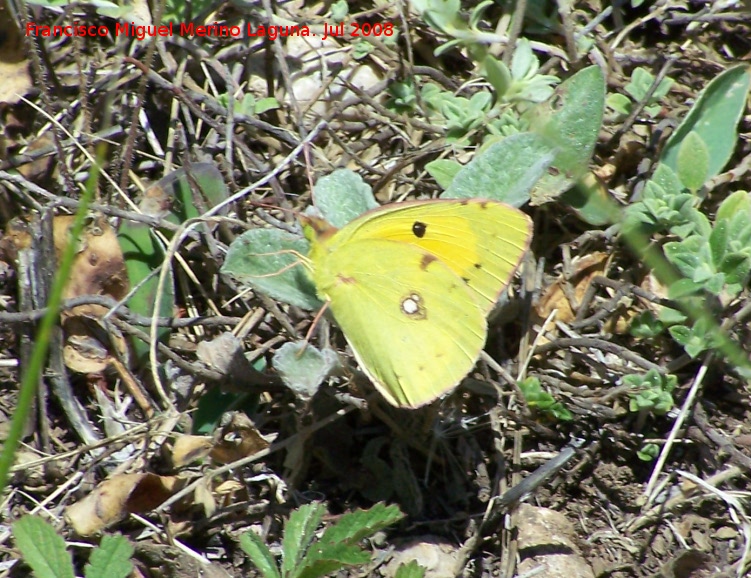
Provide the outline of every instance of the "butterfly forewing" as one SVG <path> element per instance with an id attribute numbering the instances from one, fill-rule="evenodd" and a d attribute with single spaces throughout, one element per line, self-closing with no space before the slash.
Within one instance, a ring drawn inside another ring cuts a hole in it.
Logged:
<path id="1" fill-rule="evenodd" d="M 433 254 L 462 278 L 472 291 L 477 302 L 486 313 L 494 306 L 500 293 L 509 283 L 530 243 L 532 231 L 530 218 L 519 210 L 498 202 L 479 200 L 442 200 L 394 204 L 366 213 L 339 231 L 334 240 L 336 244 L 369 238 L 385 239 L 415 245 Z"/>

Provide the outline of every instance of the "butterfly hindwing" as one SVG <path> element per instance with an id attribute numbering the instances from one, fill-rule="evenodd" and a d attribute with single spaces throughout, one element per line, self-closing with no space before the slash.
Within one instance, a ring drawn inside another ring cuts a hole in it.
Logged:
<path id="1" fill-rule="evenodd" d="M 474 366 L 486 336 L 485 318 L 463 281 L 443 263 L 417 247 L 405 247 L 392 241 L 370 240 L 366 242 L 348 242 L 328 257 L 327 265 L 338 273 L 316 280 L 319 289 L 329 301 L 331 310 L 353 351 L 361 367 L 388 401 L 397 406 L 417 407 L 433 400 L 455 386 Z M 362 258 L 363 251 L 379 256 L 375 262 Z"/>

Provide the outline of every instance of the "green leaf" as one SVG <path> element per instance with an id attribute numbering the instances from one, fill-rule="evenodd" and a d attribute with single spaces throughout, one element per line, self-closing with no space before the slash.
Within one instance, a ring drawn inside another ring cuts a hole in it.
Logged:
<path id="1" fill-rule="evenodd" d="M 220 172 L 213 163 L 194 163 L 188 167 L 184 167 L 172 172 L 147 189 L 140 207 L 145 214 L 161 217 L 174 224 L 179 224 L 188 219 L 194 218 L 228 198 L 228 189 Z M 174 306 L 174 289 L 172 278 L 168 278 L 162 289 L 159 312 L 154 312 L 158 288 L 158 276 L 153 273 L 163 264 L 164 252 L 161 242 L 157 239 L 151 226 L 138 222 L 124 221 L 118 232 L 118 238 L 125 262 L 131 287 L 139 289 L 129 298 L 127 304 L 131 311 L 146 316 L 158 315 L 164 317 L 172 317 Z M 146 357 L 149 345 L 135 338 L 134 347 L 139 358 Z M 166 341 L 171 333 L 170 328 L 160 328 L 157 334 L 160 341 Z M 171 232 L 164 230 L 163 234 L 170 239 Z"/>
<path id="2" fill-rule="evenodd" d="M 444 190 L 450 187 L 451 183 L 455 177 L 462 168 L 462 165 L 457 161 L 446 159 L 437 159 L 426 164 L 425 169 L 436 181 Z"/>
<path id="3" fill-rule="evenodd" d="M 747 222 L 751 216 L 751 196 L 745 191 L 736 191 L 729 196 L 722 202 L 717 211 L 715 219 L 716 223 L 723 220 L 731 221 L 737 214 L 742 214 L 746 216 Z"/>
<path id="4" fill-rule="evenodd" d="M 668 290 L 668 296 L 670 299 L 677 300 L 697 294 L 704 288 L 703 284 L 699 284 L 691 279 L 682 278 L 671 284 Z M 672 309 L 666 308 L 666 310 L 673 311 Z"/>
<path id="5" fill-rule="evenodd" d="M 172 317 L 174 309 L 174 289 L 172 277 L 167 278 L 162 288 L 159 311 L 154 311 L 159 287 L 157 271 L 163 265 L 164 251 L 162 244 L 157 238 L 149 225 L 138 222 L 124 221 L 118 232 L 118 238 L 131 287 L 136 289 L 127 302 L 129 309 L 134 313 L 149 317 L 155 314 L 162 317 Z M 150 345 L 135 337 L 132 342 L 138 359 L 146 359 Z M 171 332 L 170 328 L 158 328 L 157 337 L 160 342 L 166 342 Z"/>
<path id="6" fill-rule="evenodd" d="M 553 159 L 553 152 L 539 137 L 530 133 L 521 133 L 506 138 L 492 145 L 488 149 L 459 171 L 452 181 L 448 189 L 441 194 L 440 198 L 485 198 L 504 202 L 516 207 L 523 205 L 528 201 L 530 191 L 537 181 L 543 175 Z"/>
<path id="7" fill-rule="evenodd" d="M 131 558 L 134 552 L 134 548 L 126 538 L 119 534 L 103 536 L 100 545 L 90 555 L 89 561 L 84 570 L 85 578 L 125 578 L 130 575 L 133 569 Z"/>
<path id="8" fill-rule="evenodd" d="M 607 106 L 624 117 L 631 113 L 632 108 L 632 104 L 630 99 L 624 95 L 617 93 L 612 93 L 607 96 L 606 101 Z"/>
<path id="9" fill-rule="evenodd" d="M 458 21 L 460 6 L 460 0 L 413 0 L 412 6 L 425 20 L 429 25 L 443 32 L 450 34 L 459 23 Z"/>
<path id="10" fill-rule="evenodd" d="M 724 167 L 730 158 L 738 140 L 737 125 L 745 109 L 751 78 L 751 72 L 746 64 L 726 70 L 708 84 L 698 98 L 686 117 L 666 143 L 660 159 L 678 173 L 678 156 L 681 145 L 691 132 L 695 132 L 706 145 L 709 155 L 707 179 L 716 176 Z"/>
<path id="11" fill-rule="evenodd" d="M 649 310 L 645 310 L 633 318 L 629 330 L 630 334 L 635 337 L 647 339 L 658 336 L 665 328 L 665 324 L 655 316 L 653 312 Z"/>
<path id="12" fill-rule="evenodd" d="M 728 230 L 727 221 L 721 220 L 714 227 L 708 241 L 709 249 L 714 267 L 717 271 L 719 265 L 723 262 L 728 249 Z"/>
<path id="13" fill-rule="evenodd" d="M 674 170 L 664 163 L 660 163 L 655 170 L 650 181 L 662 189 L 662 196 L 676 196 L 683 193 L 683 186 L 679 178 Z"/>
<path id="14" fill-rule="evenodd" d="M 599 66 L 591 66 L 580 71 L 557 87 L 554 94 L 548 101 L 537 106 L 530 113 L 530 129 L 541 136 L 546 144 L 557 153 L 552 165 L 553 169 L 541 178 L 532 194 L 532 205 L 540 205 L 556 199 L 569 188 L 587 172 L 603 119 L 605 95 L 605 79 Z"/>
<path id="15" fill-rule="evenodd" d="M 71 555 L 66 549 L 65 541 L 50 524 L 36 516 L 26 515 L 12 524 L 12 531 L 17 548 L 21 551 L 23 559 L 32 569 L 37 578 L 74 578 Z"/>
<path id="16" fill-rule="evenodd" d="M 260 571 L 265 578 L 282 578 L 277 568 L 275 558 L 260 536 L 251 531 L 241 535 L 239 541 L 241 547 L 250 559 L 252 564 Z"/>
<path id="17" fill-rule="evenodd" d="M 424 578 L 425 576 L 426 568 L 420 565 L 416 560 L 413 560 L 408 563 L 401 564 L 395 573 L 394 578 Z"/>
<path id="18" fill-rule="evenodd" d="M 593 173 L 587 173 L 560 197 L 561 201 L 575 210 L 579 217 L 591 225 L 602 226 L 617 222 L 621 219 L 622 211 L 612 198 L 607 188 L 597 179 Z"/>
<path id="19" fill-rule="evenodd" d="M 199 397 L 197 404 L 197 409 L 192 415 L 192 424 L 191 433 L 195 435 L 210 435 L 216 430 L 225 414 L 230 411 L 241 411 L 249 415 L 256 413 L 258 402 L 258 393 L 239 394 L 224 392 L 218 387 L 211 387 Z"/>
<path id="20" fill-rule="evenodd" d="M 309 310 L 321 308 L 322 303 L 316 296 L 315 288 L 308 276 L 301 260 L 309 251 L 309 244 L 304 238 L 276 229 L 253 229 L 238 237 L 230 246 L 220 273 L 231 276 L 240 283 L 277 300 Z"/>
<path id="21" fill-rule="evenodd" d="M 330 349 L 320 350 L 306 342 L 287 342 L 280 347 L 274 355 L 272 363 L 286 386 L 293 390 L 296 395 L 304 399 L 309 399 L 313 397 L 322 383 L 338 365 L 337 353 Z"/>
<path id="22" fill-rule="evenodd" d="M 677 175 L 683 185 L 694 194 L 703 186 L 707 179 L 709 167 L 709 152 L 706 144 L 696 132 L 692 131 L 686 137 L 680 144 L 676 161 L 676 165 Z"/>
<path id="23" fill-rule="evenodd" d="M 387 506 L 382 503 L 378 503 L 368 510 L 359 510 L 342 515 L 338 522 L 325 530 L 320 542 L 330 542 L 334 543 L 343 542 L 350 544 L 354 544 L 367 537 L 401 520 L 405 516 L 396 505 Z"/>
<path id="24" fill-rule="evenodd" d="M 648 443 L 643 446 L 637 453 L 637 457 L 641 460 L 647 462 L 654 461 L 659 455 L 660 451 L 660 447 L 656 444 L 652 443 Z"/>
<path id="25" fill-rule="evenodd" d="M 280 105 L 277 99 L 273 97 L 268 97 L 261 99 L 255 103 L 254 110 L 255 115 L 259 115 L 270 110 L 278 109 Z"/>
<path id="26" fill-rule="evenodd" d="M 315 537 L 315 533 L 326 511 L 325 506 L 319 502 L 313 502 L 302 506 L 292 512 L 285 525 L 282 547 L 282 571 L 285 576 L 298 574 L 293 572 L 301 566 L 301 562 L 305 556 L 308 549 Z"/>
<path id="27" fill-rule="evenodd" d="M 502 62 L 498 60 L 491 55 L 487 55 L 483 63 L 484 71 L 484 75 L 493 88 L 498 99 L 505 95 L 511 85 L 512 81 L 511 73 L 506 65 Z"/>
<path id="28" fill-rule="evenodd" d="M 372 193 L 371 187 L 365 182 L 360 175 L 348 169 L 339 169 L 319 179 L 314 188 L 314 202 L 315 206 L 329 223 L 338 228 L 342 227 L 363 213 L 379 206 Z"/>
<path id="29" fill-rule="evenodd" d="M 669 242 L 664 245 L 664 252 L 669 261 L 675 265 L 686 278 L 697 280 L 697 272 L 703 268 L 711 265 L 711 258 L 709 254 L 707 242 L 701 236 L 695 235 L 678 242 Z"/>
<path id="30" fill-rule="evenodd" d="M 329 575 L 346 566 L 362 565 L 370 562 L 371 555 L 356 546 L 343 543 L 328 543 L 320 542 L 311 546 L 301 564 L 290 574 L 290 578 L 317 578 Z"/>
<path id="31" fill-rule="evenodd" d="M 353 43 L 352 56 L 357 61 L 364 59 L 376 48 L 373 44 L 365 39 L 358 39 Z"/>
<path id="32" fill-rule="evenodd" d="M 349 12 L 349 8 L 348 4 L 346 0 L 338 0 L 331 5 L 330 13 L 332 20 L 337 23 L 342 22 L 348 16 Z"/>

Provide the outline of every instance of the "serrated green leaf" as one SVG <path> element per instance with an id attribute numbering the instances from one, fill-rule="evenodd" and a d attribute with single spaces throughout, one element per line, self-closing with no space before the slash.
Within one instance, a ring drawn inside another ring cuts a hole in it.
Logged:
<path id="1" fill-rule="evenodd" d="M 371 554 L 354 545 L 342 543 L 326 543 L 320 542 L 311 546 L 302 562 L 290 576 L 290 578 L 317 578 L 329 575 L 346 566 L 362 565 L 368 563 L 371 558 Z"/>
<path id="2" fill-rule="evenodd" d="M 130 575 L 133 569 L 131 558 L 134 552 L 134 548 L 126 538 L 118 533 L 114 535 L 105 535 L 102 539 L 100 545 L 90 555 L 89 561 L 84 570 L 85 578 L 125 578 Z"/>
<path id="3" fill-rule="evenodd" d="M 301 563 L 315 537 L 315 533 L 326 511 L 325 506 L 319 502 L 312 503 L 303 505 L 291 513 L 289 518 L 285 524 L 282 546 L 282 573 L 286 576 L 293 576 L 298 575 L 297 571 L 302 567 Z"/>
<path id="4" fill-rule="evenodd" d="M 494 144 L 458 172 L 452 181 L 448 189 L 441 194 L 440 198 L 485 198 L 504 202 L 516 207 L 523 206 L 529 199 L 530 190 L 544 173 L 554 158 L 554 152 L 536 135 L 529 133 L 519 133 Z"/>
<path id="5" fill-rule="evenodd" d="M 32 569 L 37 578 L 74 578 L 73 568 L 71 555 L 66 549 L 65 541 L 50 524 L 36 516 L 26 515 L 12 524 L 12 531 L 16 546 L 21 552 L 23 559 Z"/>
<path id="6" fill-rule="evenodd" d="M 282 578 L 277 568 L 275 558 L 260 536 L 251 531 L 241 535 L 239 541 L 241 547 L 250 559 L 252 564 L 260 571 L 265 578 Z"/>
<path id="7" fill-rule="evenodd" d="M 696 132 L 692 131 L 686 137 L 680 144 L 676 161 L 676 165 L 677 175 L 683 185 L 694 194 L 703 186 L 707 179 L 709 167 L 709 152 L 706 144 L 703 140 Z"/>
<path id="8" fill-rule="evenodd" d="M 229 248 L 221 273 L 231 276 L 240 283 L 277 300 L 309 310 L 321 308 L 322 303 L 316 296 L 315 287 L 305 271 L 301 258 L 309 252 L 309 243 L 304 238 L 276 229 L 255 229 L 246 232 L 235 240 Z"/>
<path id="9" fill-rule="evenodd" d="M 337 354 L 331 349 L 320 350 L 306 342 L 289 342 L 282 345 L 274 355 L 272 363 L 287 387 L 293 390 L 295 394 L 305 399 L 313 397 L 322 383 L 338 364 Z"/>
<path id="10" fill-rule="evenodd" d="M 742 65 L 727 70 L 711 81 L 702 92 L 684 120 L 669 139 L 659 159 L 678 173 L 678 156 L 681 145 L 690 133 L 695 132 L 706 145 L 709 155 L 707 178 L 715 177 L 724 167 L 730 158 L 738 140 L 737 125 L 745 109 L 751 78 L 751 72 L 748 66 Z"/>
<path id="11" fill-rule="evenodd" d="M 371 187 L 364 181 L 360 175 L 348 169 L 339 169 L 319 179 L 314 188 L 314 201 L 315 206 L 329 223 L 338 228 L 342 227 L 363 213 L 379 206 L 372 193 Z"/>
<path id="12" fill-rule="evenodd" d="M 344 514 L 337 523 L 327 528 L 321 538 L 321 542 L 344 543 L 353 544 L 401 520 L 404 516 L 397 506 L 392 505 L 388 506 L 382 503 L 378 503 L 368 510 L 357 510 Z"/>

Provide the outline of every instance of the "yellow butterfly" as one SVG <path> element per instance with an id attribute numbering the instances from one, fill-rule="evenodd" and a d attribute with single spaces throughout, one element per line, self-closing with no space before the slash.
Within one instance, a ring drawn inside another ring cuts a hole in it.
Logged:
<path id="1" fill-rule="evenodd" d="M 311 245 L 309 256 L 309 273 L 320 299 L 327 301 L 360 366 L 383 396 L 394 406 L 416 408 L 431 402 L 455 387 L 474 366 L 485 343 L 487 332 L 486 317 L 509 282 L 528 248 L 532 235 L 531 219 L 521 211 L 499 202 L 477 199 L 420 201 L 395 204 L 366 212 L 339 230 L 318 217 L 300 216 L 304 233 Z"/>

